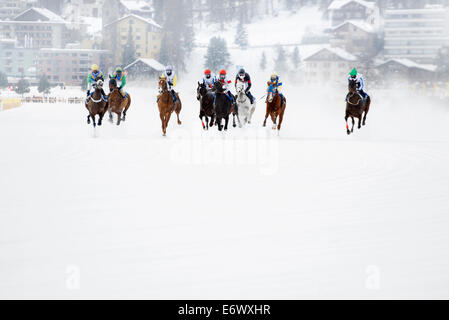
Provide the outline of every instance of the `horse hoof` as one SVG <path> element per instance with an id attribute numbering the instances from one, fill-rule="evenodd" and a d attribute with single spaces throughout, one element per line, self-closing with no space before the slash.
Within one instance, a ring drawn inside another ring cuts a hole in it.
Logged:
<path id="1" fill-rule="evenodd" d="M 352 134 L 351 133 L 348 129 L 347 134 L 348 135 Z"/>
<path id="2" fill-rule="evenodd" d="M 181 125 L 183 123 L 180 121 L 178 121 L 178 125 Z"/>
<path id="3" fill-rule="evenodd" d="M 124 117 L 120 120 L 122 121 L 126 121 L 126 119 Z"/>
<path id="4" fill-rule="evenodd" d="M 233 124 L 234 129 L 236 126 L 236 124 Z"/>
<path id="5" fill-rule="evenodd" d="M 90 124 L 92 122 L 89 120 L 87 120 L 87 124 Z"/>

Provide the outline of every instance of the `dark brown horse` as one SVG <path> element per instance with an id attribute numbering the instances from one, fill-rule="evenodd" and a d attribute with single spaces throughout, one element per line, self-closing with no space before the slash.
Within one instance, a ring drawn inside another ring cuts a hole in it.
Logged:
<path id="1" fill-rule="evenodd" d="M 362 124 L 365 125 L 366 123 L 366 118 L 369 111 L 371 100 L 368 94 L 365 101 L 360 94 L 357 89 L 357 84 L 355 80 L 350 80 L 348 86 L 349 93 L 347 99 L 345 117 L 347 133 L 349 135 L 353 132 L 355 123 L 354 118 L 359 118 L 358 125 L 358 129 L 360 129 Z M 352 120 L 352 127 L 350 131 L 349 129 L 348 120 L 349 116 Z"/>
<path id="2" fill-rule="evenodd" d="M 160 94 L 158 96 L 158 105 L 162 126 L 163 135 L 166 136 L 166 131 L 172 112 L 175 111 L 177 115 L 177 121 L 178 125 L 181 125 L 181 122 L 179 118 L 179 114 L 181 110 L 182 106 L 181 101 L 176 93 L 177 100 L 174 106 L 172 94 L 168 89 L 166 79 L 165 77 L 159 77 L 159 90 Z"/>
<path id="3" fill-rule="evenodd" d="M 273 123 L 272 129 L 275 130 L 277 126 L 277 130 L 280 130 L 286 106 L 286 101 L 285 97 L 283 102 L 282 98 L 276 89 L 275 93 L 271 86 L 268 94 L 266 103 L 267 103 L 266 113 L 265 118 L 263 125 L 265 127 L 268 116 L 270 116 Z M 277 118 L 279 116 L 279 124 L 276 124 Z M 267 83 L 270 85 L 270 82 Z"/>
<path id="4" fill-rule="evenodd" d="M 95 116 L 99 115 L 98 125 L 101 126 L 103 117 L 106 112 L 108 107 L 108 103 L 103 99 L 102 94 L 103 80 L 99 79 L 94 86 L 95 90 L 93 94 L 89 98 L 85 105 L 89 112 L 89 114 L 87 117 L 87 123 L 90 124 L 92 118 L 93 125 L 95 129 L 96 126 Z"/>
<path id="5" fill-rule="evenodd" d="M 200 102 L 200 110 L 199 117 L 202 122 L 203 129 L 207 130 L 214 125 L 215 114 L 214 105 L 214 98 L 211 93 L 207 89 L 206 84 L 198 82 L 197 94 L 197 98 Z M 206 122 L 204 124 L 203 117 L 204 117 Z M 209 121 L 209 116 L 210 118 L 210 124 Z"/>
<path id="6" fill-rule="evenodd" d="M 117 113 L 117 125 L 120 125 L 121 121 L 126 121 L 126 113 L 130 106 L 131 102 L 131 97 L 128 93 L 125 98 L 121 94 L 117 85 L 116 79 L 112 78 L 109 82 L 109 86 L 110 92 L 108 97 L 108 101 L 109 121 L 112 122 L 113 118 L 112 112 Z M 123 117 L 121 116 L 123 112 Z"/>

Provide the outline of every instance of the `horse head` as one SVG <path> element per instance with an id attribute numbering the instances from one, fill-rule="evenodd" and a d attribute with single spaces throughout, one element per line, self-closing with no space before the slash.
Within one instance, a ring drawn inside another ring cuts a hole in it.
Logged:
<path id="1" fill-rule="evenodd" d="M 159 93 L 163 93 L 163 92 L 167 91 L 167 87 L 166 78 L 164 77 L 159 77 L 159 82 L 158 86 L 159 90 Z"/>
<path id="2" fill-rule="evenodd" d="M 245 84 L 241 82 L 237 82 L 236 86 L 236 90 L 237 94 L 242 95 L 240 94 L 245 94 Z"/>
<path id="3" fill-rule="evenodd" d="M 349 92 L 353 94 L 356 93 L 357 93 L 357 84 L 356 80 L 352 80 L 352 78 L 349 82 L 348 87 Z"/>
<path id="4" fill-rule="evenodd" d="M 104 84 L 103 80 L 100 79 L 96 81 L 96 86 L 95 84 L 96 89 L 102 90 L 101 89 L 103 88 L 103 84 Z"/>
<path id="5" fill-rule="evenodd" d="M 216 93 L 223 93 L 224 91 L 223 85 L 220 81 L 216 81 L 214 84 L 213 88 L 213 92 Z"/>
<path id="6" fill-rule="evenodd" d="M 207 89 L 206 84 L 198 82 L 197 95 L 197 100 L 200 100 L 201 97 L 206 95 L 207 93 Z"/>
<path id="7" fill-rule="evenodd" d="M 117 82 L 115 78 L 110 78 L 109 83 L 109 87 L 110 91 L 112 91 L 116 89 L 117 89 Z"/>

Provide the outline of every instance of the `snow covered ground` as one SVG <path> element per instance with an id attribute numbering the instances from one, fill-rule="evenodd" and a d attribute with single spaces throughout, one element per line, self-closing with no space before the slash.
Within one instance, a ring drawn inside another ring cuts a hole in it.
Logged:
<path id="1" fill-rule="evenodd" d="M 380 298 L 449 298 L 449 195 L 449 173 L 447 169 L 449 159 L 448 104 L 391 92 L 372 92 L 373 103 L 366 127 L 351 136 L 346 136 L 344 122 L 344 93 L 330 95 L 311 88 L 289 86 L 285 92 L 288 102 L 284 126 L 279 136 L 269 128 L 261 128 L 265 109 L 260 102 L 252 126 L 220 133 L 215 129 L 203 133 L 197 114 L 198 109 L 193 82 L 181 81 L 179 90 L 183 99 L 182 126 L 178 128 L 172 118 L 167 138 L 162 138 L 155 98 L 155 86 L 128 88 L 134 97 L 127 121 L 118 127 L 107 122 L 93 136 L 93 129 L 85 123 L 86 110 L 80 105 L 29 105 L 0 113 L 0 298 Z"/>

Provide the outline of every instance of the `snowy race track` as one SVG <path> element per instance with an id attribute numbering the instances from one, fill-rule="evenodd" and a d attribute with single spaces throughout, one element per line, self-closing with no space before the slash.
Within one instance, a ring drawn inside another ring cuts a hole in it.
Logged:
<path id="1" fill-rule="evenodd" d="M 249 128 L 203 132 L 197 115 L 198 106 L 193 88 L 186 86 L 180 90 L 183 101 L 182 126 L 178 128 L 172 117 L 167 138 L 162 137 L 154 92 L 132 87 L 133 103 L 123 126 L 117 127 L 106 121 L 93 138 L 93 128 L 85 123 L 86 110 L 80 105 L 26 105 L 0 114 L 0 298 L 403 298 L 449 298 L 449 170 L 449 106 L 423 98 L 408 98 L 404 101 L 392 94 L 373 92 L 372 110 L 365 128 L 348 137 L 344 125 L 344 96 L 323 97 L 321 93 L 303 89 L 286 91 L 288 102 L 284 125 L 279 137 L 268 128 L 261 128 L 265 108 L 259 103 L 253 124 Z"/>

